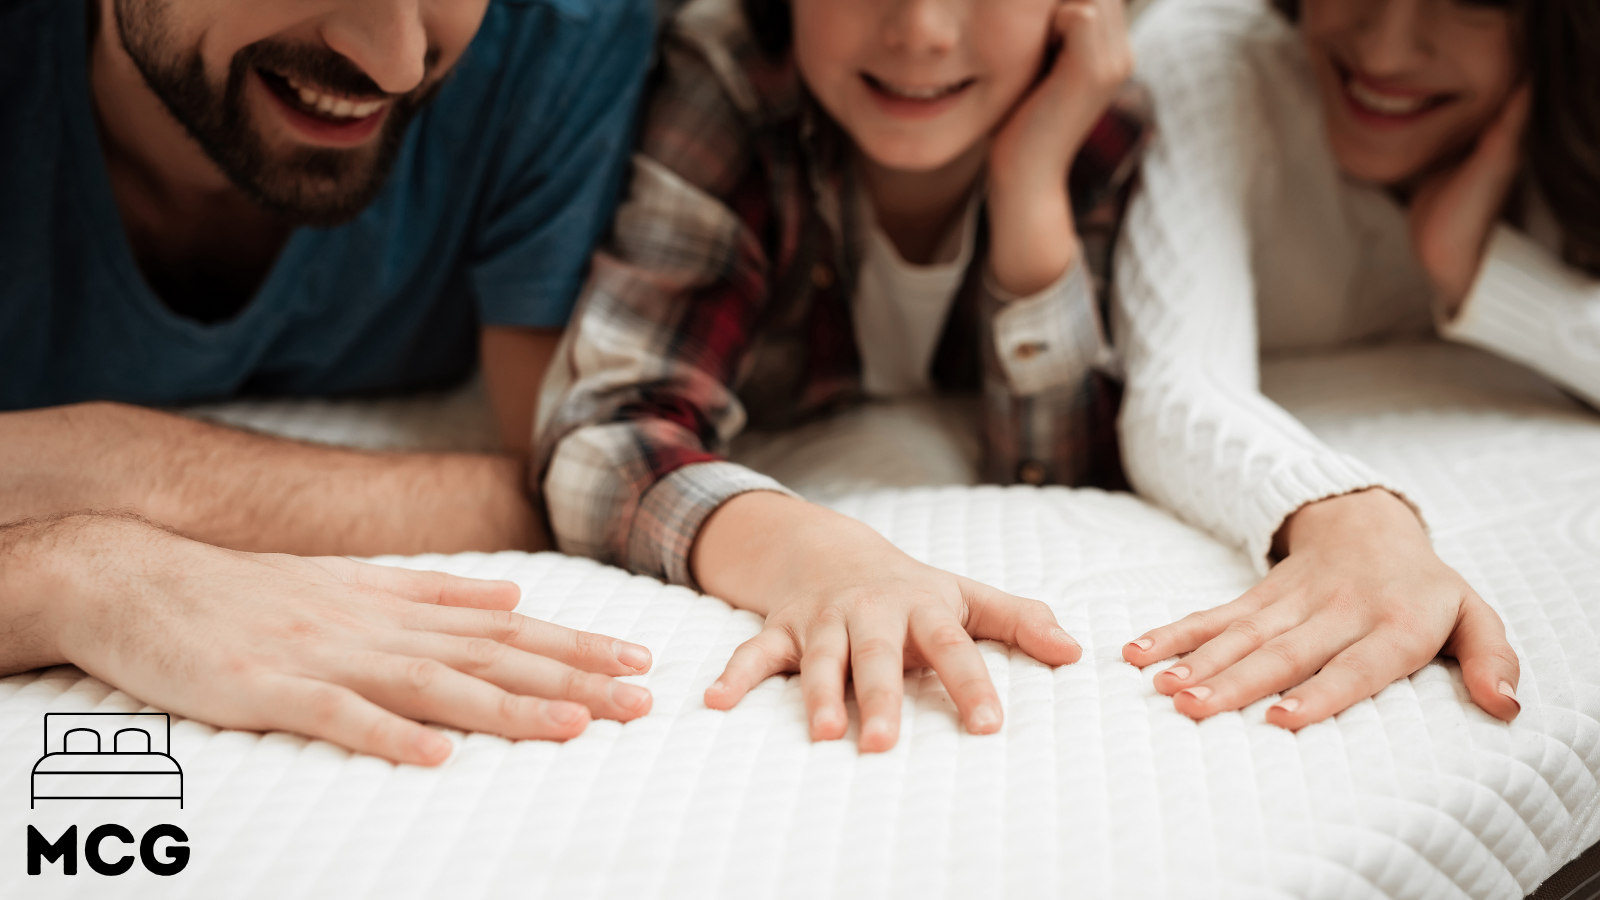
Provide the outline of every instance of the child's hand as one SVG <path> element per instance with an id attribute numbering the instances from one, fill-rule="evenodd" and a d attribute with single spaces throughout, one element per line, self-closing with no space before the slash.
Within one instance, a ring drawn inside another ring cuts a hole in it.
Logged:
<path id="1" fill-rule="evenodd" d="M 1127 34 L 1123 0 L 1063 0 L 1054 13 L 1052 38 L 1058 48 L 1053 62 L 996 133 L 989 156 L 988 202 L 993 233 L 991 267 L 997 282 L 1004 290 L 1019 296 L 1032 295 L 1060 278 L 1076 260 L 1077 242 L 1066 185 L 1069 171 L 1084 141 L 1133 70 L 1133 57 Z"/>
<path id="2" fill-rule="evenodd" d="M 915 561 L 861 522 L 783 495 L 755 493 L 731 499 L 706 523 L 695 551 L 697 576 L 709 592 L 766 615 L 766 628 L 735 651 L 721 677 L 705 692 L 707 706 L 729 710 L 766 677 L 799 670 L 812 740 L 842 739 L 849 725 L 843 697 L 847 672 L 852 675 L 861 718 L 860 749 L 870 752 L 890 750 L 898 740 L 905 669 L 932 666 L 948 690 L 967 729 L 976 735 L 997 732 L 1004 720 L 1000 701 L 973 637 L 1003 641 L 1052 666 L 1070 663 L 1081 657 L 1081 648 L 1061 629 L 1049 607 L 1039 601 L 1023 599 Z"/>
<path id="3" fill-rule="evenodd" d="M 1485 246 L 1502 211 L 1520 165 L 1520 146 L 1527 124 L 1531 103 L 1531 90 L 1525 86 L 1516 91 L 1480 137 L 1471 155 L 1459 165 L 1432 177 L 1420 187 L 1410 206 L 1410 228 L 1415 252 L 1432 281 L 1447 314 L 1454 316 L 1470 291 L 1480 269 Z"/>
<path id="4" fill-rule="evenodd" d="M 1184 653 L 1183 661 L 1154 677 L 1156 689 L 1175 698 L 1177 710 L 1196 719 L 1240 708 L 1278 691 L 1284 695 L 1268 712 L 1268 721 L 1293 730 L 1329 717 L 1423 667 L 1442 651 L 1458 659 L 1470 697 L 1489 714 L 1509 722 L 1521 711 L 1514 692 L 1521 670 L 1498 615 L 1455 572 L 1438 559 L 1413 512 L 1391 493 L 1374 489 L 1305 506 L 1285 526 L 1290 554 L 1258 586 L 1229 604 L 1199 613 L 1153 631 L 1124 647 L 1124 659 L 1141 667 Z"/>

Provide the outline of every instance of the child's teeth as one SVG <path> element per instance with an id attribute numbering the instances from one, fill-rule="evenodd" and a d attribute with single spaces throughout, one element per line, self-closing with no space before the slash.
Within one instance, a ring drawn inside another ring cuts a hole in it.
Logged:
<path id="1" fill-rule="evenodd" d="M 1426 97 L 1396 97 L 1378 93 L 1356 81 L 1350 81 L 1350 91 L 1353 97 L 1360 105 L 1382 114 L 1391 115 L 1405 115 L 1417 112 L 1425 105 Z"/>

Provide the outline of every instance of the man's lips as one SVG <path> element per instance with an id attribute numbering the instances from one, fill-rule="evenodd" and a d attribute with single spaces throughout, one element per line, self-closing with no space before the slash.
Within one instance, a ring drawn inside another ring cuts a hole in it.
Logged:
<path id="1" fill-rule="evenodd" d="M 362 145 L 375 134 L 395 102 L 389 97 L 349 97 L 327 91 L 289 76 L 263 69 L 255 69 L 256 79 L 281 113 L 291 129 L 307 142 L 334 147 L 352 147 Z"/>

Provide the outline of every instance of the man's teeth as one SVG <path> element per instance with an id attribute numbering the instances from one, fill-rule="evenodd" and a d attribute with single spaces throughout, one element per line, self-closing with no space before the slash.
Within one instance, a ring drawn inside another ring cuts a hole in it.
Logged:
<path id="1" fill-rule="evenodd" d="M 1429 98 L 1422 96 L 1399 97 L 1377 92 L 1358 81 L 1352 79 L 1349 83 L 1349 92 L 1357 104 L 1371 111 L 1385 115 L 1398 116 L 1413 114 L 1420 111 L 1427 105 Z"/>
<path id="2" fill-rule="evenodd" d="M 388 101 L 383 99 L 358 102 L 324 93 L 306 85 L 291 77 L 285 76 L 285 80 L 304 106 L 328 117 L 337 118 L 363 119 L 375 114 L 385 107 Z"/>

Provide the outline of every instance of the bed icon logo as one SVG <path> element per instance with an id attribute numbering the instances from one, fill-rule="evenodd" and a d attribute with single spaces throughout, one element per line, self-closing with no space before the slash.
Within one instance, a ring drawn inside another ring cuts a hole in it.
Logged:
<path id="1" fill-rule="evenodd" d="M 44 753 L 32 770 L 30 809 L 41 800 L 78 799 L 115 800 L 176 800 L 181 810 L 183 803 L 183 771 L 170 752 L 170 716 L 165 713 L 47 713 L 44 718 Z"/>

